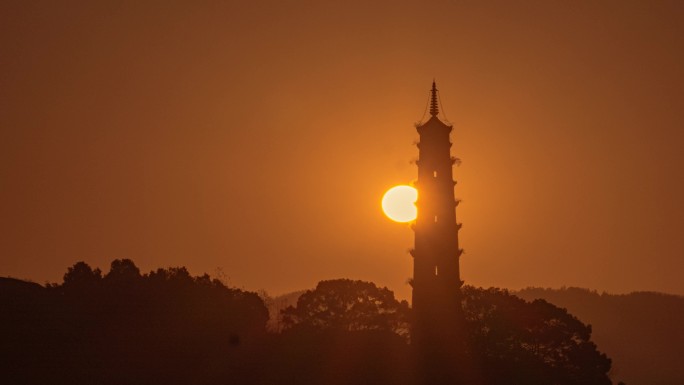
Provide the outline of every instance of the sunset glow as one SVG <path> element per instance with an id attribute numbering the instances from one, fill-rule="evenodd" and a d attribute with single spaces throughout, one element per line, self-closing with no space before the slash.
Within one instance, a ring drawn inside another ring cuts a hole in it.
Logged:
<path id="1" fill-rule="evenodd" d="M 387 217 L 394 221 L 403 223 L 415 220 L 417 216 L 417 210 L 415 203 L 418 197 L 418 193 L 415 188 L 407 185 L 399 185 L 389 189 L 384 195 L 382 199 L 382 207 L 384 212 Z"/>

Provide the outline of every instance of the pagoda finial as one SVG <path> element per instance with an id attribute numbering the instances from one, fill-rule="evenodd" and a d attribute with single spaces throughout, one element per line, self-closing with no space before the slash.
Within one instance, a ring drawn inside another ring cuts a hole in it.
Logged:
<path id="1" fill-rule="evenodd" d="M 439 113 L 437 96 L 437 92 L 436 83 L 434 79 L 433 80 L 431 94 L 430 110 L 430 114 L 433 116 L 437 116 Z"/>

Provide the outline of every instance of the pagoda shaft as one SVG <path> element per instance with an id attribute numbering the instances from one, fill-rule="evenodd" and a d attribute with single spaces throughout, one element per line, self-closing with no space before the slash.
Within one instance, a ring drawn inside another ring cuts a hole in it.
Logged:
<path id="1" fill-rule="evenodd" d="M 415 245 L 412 253 L 414 260 L 412 306 L 414 315 L 411 336 L 412 344 L 418 347 L 430 357 L 440 357 L 447 361 L 459 356 L 464 350 L 458 346 L 464 346 L 463 325 L 463 315 L 461 303 L 461 285 L 459 262 L 462 251 L 459 246 L 458 234 L 460 227 L 456 219 L 456 208 L 458 204 L 454 192 L 453 165 L 455 160 L 450 153 L 451 146 L 450 135 L 453 127 L 444 123 L 438 118 L 436 87 L 433 83 L 431 106 L 433 106 L 430 120 L 416 127 L 421 139 L 418 144 L 419 153 L 417 186 L 418 192 L 418 215 L 414 226 L 415 236 Z"/>

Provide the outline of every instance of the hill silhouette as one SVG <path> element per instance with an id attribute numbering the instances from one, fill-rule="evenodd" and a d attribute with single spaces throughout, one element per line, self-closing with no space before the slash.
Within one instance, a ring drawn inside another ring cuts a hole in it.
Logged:
<path id="1" fill-rule="evenodd" d="M 566 309 L 584 322 L 593 325 L 593 338 L 597 345 L 613 359 L 612 377 L 630 384 L 673 385 L 684 385 L 684 368 L 681 361 L 684 356 L 684 297 L 654 292 L 637 292 L 619 295 L 602 293 L 585 289 L 571 287 L 558 289 L 528 288 L 514 293 L 518 296 L 528 300 L 540 298 Z"/>

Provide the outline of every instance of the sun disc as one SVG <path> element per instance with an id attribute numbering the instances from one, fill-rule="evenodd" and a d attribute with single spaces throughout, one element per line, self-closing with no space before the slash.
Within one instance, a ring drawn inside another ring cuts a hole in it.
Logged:
<path id="1" fill-rule="evenodd" d="M 391 188 L 385 193 L 382 199 L 382 207 L 383 211 L 387 217 L 394 221 L 403 223 L 415 220 L 417 216 L 417 210 L 415 203 L 418 197 L 418 192 L 414 187 L 406 185 L 399 185 Z"/>

